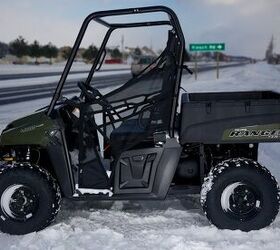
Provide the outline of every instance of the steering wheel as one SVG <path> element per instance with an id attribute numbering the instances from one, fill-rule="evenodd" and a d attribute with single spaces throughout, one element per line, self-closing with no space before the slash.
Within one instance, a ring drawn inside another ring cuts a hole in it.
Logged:
<path id="1" fill-rule="evenodd" d="M 81 90 L 83 95 L 87 97 L 89 100 L 94 101 L 101 99 L 103 99 L 103 95 L 100 93 L 98 89 L 94 88 L 93 87 L 89 85 L 84 83 L 85 82 L 78 82 L 78 86 Z"/>
<path id="2" fill-rule="evenodd" d="M 110 104 L 99 91 L 98 89 L 91 87 L 93 86 L 87 85 L 83 82 L 78 82 L 78 86 L 81 90 L 83 95 L 90 101 L 88 102 L 96 103 L 103 107 L 103 108 L 108 109 L 114 110 L 112 106 Z"/>

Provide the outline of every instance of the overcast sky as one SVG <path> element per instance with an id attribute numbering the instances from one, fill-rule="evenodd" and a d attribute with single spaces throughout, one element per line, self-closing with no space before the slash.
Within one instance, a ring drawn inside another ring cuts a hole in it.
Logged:
<path id="1" fill-rule="evenodd" d="M 273 33 L 275 40 L 276 52 L 280 53 L 280 0 L 160 0 L 58 0 L 0 0 L 0 41 L 8 42 L 21 35 L 31 42 L 36 38 L 41 43 L 46 43 L 50 41 L 59 46 L 68 45 L 72 45 L 83 20 L 88 14 L 95 11 L 131 7 L 137 7 L 153 5 L 165 5 L 171 7 L 177 14 L 179 18 L 183 29 L 187 44 L 191 42 L 226 42 L 226 53 L 234 55 L 242 55 L 260 58 L 264 57 L 265 50 Z M 164 39 L 160 36 L 160 33 L 151 31 L 147 32 L 142 30 L 138 33 L 134 33 L 124 41 L 126 46 L 136 46 L 151 45 L 156 49 L 161 47 Z M 111 44 L 120 45 L 120 38 L 116 35 Z M 97 40 L 102 38 L 101 33 L 97 28 L 96 36 Z"/>

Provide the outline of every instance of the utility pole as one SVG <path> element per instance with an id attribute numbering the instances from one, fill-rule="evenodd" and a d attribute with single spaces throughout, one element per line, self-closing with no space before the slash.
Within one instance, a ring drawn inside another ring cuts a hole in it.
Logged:
<path id="1" fill-rule="evenodd" d="M 195 71 L 194 69 L 195 73 L 195 80 L 197 80 L 197 52 L 195 52 Z"/>

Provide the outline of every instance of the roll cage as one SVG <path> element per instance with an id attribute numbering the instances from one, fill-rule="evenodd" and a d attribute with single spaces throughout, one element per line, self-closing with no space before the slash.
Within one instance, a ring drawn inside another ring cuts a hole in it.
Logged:
<path id="1" fill-rule="evenodd" d="M 151 7 L 132 8 L 116 10 L 102 11 L 92 13 L 86 17 L 81 27 L 71 52 L 57 86 L 50 104 L 47 111 L 47 115 L 50 116 L 60 96 L 67 77 L 79 48 L 88 26 L 92 20 L 108 28 L 102 43 L 86 80 L 85 84 L 89 85 L 94 74 L 94 72 L 98 70 L 98 63 L 102 64 L 103 57 L 105 52 L 106 45 L 113 31 L 117 29 L 126 28 L 131 28 L 155 26 L 161 26 L 168 25 L 172 27 L 177 37 L 179 49 L 178 57 L 176 61 L 178 67 L 176 80 L 174 88 L 172 109 L 171 114 L 170 128 L 171 136 L 174 134 L 174 124 L 176 111 L 181 78 L 185 46 L 185 42 L 183 33 L 178 19 L 175 13 L 170 8 L 163 6 L 149 6 Z M 166 13 L 169 20 L 149 21 L 143 22 L 121 23 L 111 23 L 104 20 L 104 17 L 130 15 L 134 14 L 157 13 L 159 12 Z"/>

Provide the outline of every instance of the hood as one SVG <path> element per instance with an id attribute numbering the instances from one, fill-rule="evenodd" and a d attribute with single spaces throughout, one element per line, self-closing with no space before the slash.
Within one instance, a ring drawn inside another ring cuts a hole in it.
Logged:
<path id="1" fill-rule="evenodd" d="M 44 144 L 48 131 L 52 130 L 54 126 L 54 121 L 49 117 L 45 113 L 45 111 L 40 111 L 16 120 L 8 124 L 6 128 L 2 132 L 0 142 L 1 145 L 29 145 L 38 144 L 36 145 Z"/>

